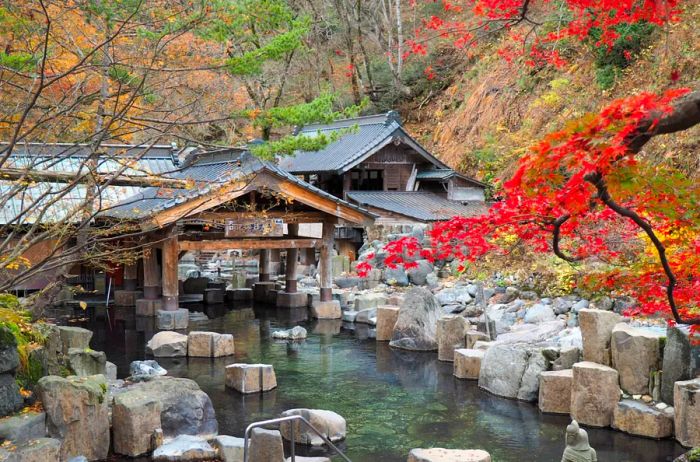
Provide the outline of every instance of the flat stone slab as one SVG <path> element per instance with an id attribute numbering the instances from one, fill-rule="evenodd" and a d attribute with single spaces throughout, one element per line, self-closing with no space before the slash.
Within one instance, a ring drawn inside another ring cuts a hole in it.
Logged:
<path id="1" fill-rule="evenodd" d="M 61 440 L 52 438 L 39 438 L 37 439 L 32 439 L 14 447 L 11 451 L 4 448 L 0 448 L 0 460 L 4 462 L 39 462 L 60 461 Z"/>
<path id="2" fill-rule="evenodd" d="M 225 383 L 227 387 L 232 388 L 242 393 L 256 393 L 268 391 L 277 387 L 276 376 L 272 365 L 264 364 L 256 364 L 236 363 L 226 366 L 225 372 Z"/>
<path id="3" fill-rule="evenodd" d="M 491 462 L 491 458 L 488 452 L 481 450 L 470 450 L 448 449 L 439 448 L 423 449 L 411 449 L 408 457 L 407 462 Z"/>
<path id="4" fill-rule="evenodd" d="M 573 376 L 573 369 L 541 372 L 539 378 L 539 395 L 538 404 L 540 411 L 544 413 L 569 414 L 571 406 L 571 392 Z"/>
<path id="5" fill-rule="evenodd" d="M 486 351 L 473 349 L 456 349 L 454 352 L 454 358 L 453 375 L 458 378 L 474 380 L 478 380 L 481 368 L 481 364 Z"/>
<path id="6" fill-rule="evenodd" d="M 152 457 L 153 461 L 193 461 L 211 459 L 216 458 L 216 452 L 206 440 L 200 437 L 188 435 L 180 435 L 171 441 L 157 448 L 153 453 Z"/>
<path id="7" fill-rule="evenodd" d="M 673 432 L 673 413 L 660 410 L 641 401 L 626 399 L 619 402 L 614 412 L 612 427 L 616 429 L 633 435 L 659 439 L 672 436 Z"/>

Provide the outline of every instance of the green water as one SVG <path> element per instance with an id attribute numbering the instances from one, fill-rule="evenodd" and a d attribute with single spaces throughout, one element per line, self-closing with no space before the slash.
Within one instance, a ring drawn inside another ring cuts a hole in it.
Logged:
<path id="1" fill-rule="evenodd" d="M 300 344 L 275 341 L 270 338 L 271 331 L 296 324 L 294 316 L 303 314 L 273 310 L 235 311 L 190 327 L 197 330 L 209 330 L 235 334 L 236 358 L 184 358 L 158 360 L 172 375 L 194 379 L 209 394 L 216 410 L 220 433 L 241 436 L 249 423 L 278 416 L 284 410 L 299 407 L 333 410 L 347 419 L 348 437 L 340 446 L 354 462 L 387 461 L 405 461 L 409 450 L 418 447 L 479 448 L 489 451 L 495 462 L 537 461 L 560 461 L 563 449 L 563 431 L 569 420 L 564 416 L 542 416 L 534 405 L 495 397 L 479 389 L 474 382 L 453 378 L 451 363 L 438 362 L 434 353 L 412 353 L 395 350 L 368 337 L 369 330 L 365 325 L 352 330 L 343 329 L 339 321 L 301 322 L 309 331 L 309 338 Z M 684 451 L 670 440 L 660 442 L 632 437 L 615 431 L 590 429 L 589 435 L 601 461 L 637 462 L 670 461 Z M 134 320 L 124 316 L 112 330 L 101 327 L 95 338 L 111 360 L 118 365 L 120 377 L 127 375 L 129 361 L 143 358 L 143 344 L 153 333 L 151 325 L 143 320 Z M 233 362 L 260 362 L 274 364 L 279 388 L 261 395 L 243 395 L 224 387 L 224 366 Z M 323 449 L 298 448 L 297 454 L 324 455 Z"/>

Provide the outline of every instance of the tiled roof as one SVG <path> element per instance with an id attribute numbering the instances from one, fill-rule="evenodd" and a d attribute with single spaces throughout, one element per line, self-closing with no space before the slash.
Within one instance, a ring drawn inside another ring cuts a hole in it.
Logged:
<path id="1" fill-rule="evenodd" d="M 283 169 L 293 173 L 304 173 L 333 172 L 338 174 L 348 170 L 392 141 L 396 137 L 407 143 L 420 154 L 437 166 L 447 168 L 443 163 L 429 153 L 412 138 L 402 126 L 397 113 L 393 111 L 385 114 L 341 120 L 330 124 L 316 124 L 307 126 L 298 131 L 298 135 L 315 136 L 319 133 L 329 134 L 339 130 L 348 129 L 349 133 L 342 135 L 339 140 L 328 145 L 322 150 L 310 152 L 306 151 L 298 152 L 292 156 L 281 158 L 278 165 Z"/>
<path id="2" fill-rule="evenodd" d="M 63 184 L 42 182 L 24 189 L 21 195 L 8 193 L 16 185 L 12 181 L 0 181 L 0 195 L 9 199 L 0 207 L 0 223 L 32 224 L 43 211 L 42 219 L 46 221 L 58 221 L 76 214 L 84 203 L 86 195 L 86 187 L 80 184 L 73 187 L 65 194 L 67 187 Z M 193 148 L 179 150 L 169 145 L 146 146 L 119 144 L 103 144 L 100 148 L 100 155 L 97 159 L 97 172 L 107 174 L 124 168 L 124 175 L 155 175 L 170 176 L 179 169 L 177 162 L 179 156 Z M 81 167 L 85 169 L 84 162 L 90 151 L 90 146 L 85 144 L 61 143 L 20 143 L 15 146 L 6 164 L 6 168 L 25 168 L 53 172 L 77 172 Z M 101 200 L 103 205 L 116 203 L 139 192 L 141 188 L 122 186 L 108 186 L 101 189 Z M 53 205 L 45 206 L 51 201 L 60 195 L 60 200 Z M 0 143 L 0 152 L 7 148 L 7 143 Z M 38 203 L 34 203 L 35 199 L 44 197 Z"/>
<path id="3" fill-rule="evenodd" d="M 453 170 L 449 169 L 430 169 L 428 170 L 422 170 L 417 172 L 416 179 L 419 180 L 444 180 L 449 178 L 455 175 L 457 173 Z"/>
<path id="4" fill-rule="evenodd" d="M 272 163 L 260 160 L 249 153 L 240 150 L 233 149 L 218 152 L 215 158 L 206 153 L 199 155 L 182 169 L 171 176 L 180 179 L 191 179 L 199 183 L 204 183 L 193 189 L 145 188 L 137 194 L 125 200 L 120 204 L 102 213 L 103 216 L 128 219 L 142 219 L 153 215 L 158 212 L 168 209 L 188 200 L 208 193 L 222 185 L 245 178 L 251 178 L 265 170 L 281 178 L 295 183 L 318 195 L 361 212 L 369 216 L 373 215 L 357 205 L 349 203 L 330 194 L 312 185 L 281 169 Z"/>
<path id="5" fill-rule="evenodd" d="M 385 191 L 351 191 L 347 193 L 348 199 L 362 206 L 367 206 L 399 214 L 422 221 L 437 221 L 446 220 L 456 215 L 465 216 L 474 216 L 484 213 L 488 206 L 485 202 L 472 202 L 464 204 L 452 201 L 430 192 L 407 192 Z"/>

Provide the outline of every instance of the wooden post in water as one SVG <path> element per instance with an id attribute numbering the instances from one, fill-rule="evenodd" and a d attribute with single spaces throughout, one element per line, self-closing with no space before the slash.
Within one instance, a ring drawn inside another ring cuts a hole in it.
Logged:
<path id="1" fill-rule="evenodd" d="M 286 255 L 285 290 L 288 293 L 297 293 L 297 278 L 296 280 L 298 254 L 299 252 L 297 248 L 288 248 L 286 251 Z M 298 234 L 298 224 L 288 224 L 288 234 L 289 238 L 296 237 Z"/>
<path id="2" fill-rule="evenodd" d="M 124 265 L 124 277 L 123 290 L 128 291 L 134 291 L 137 289 L 138 281 L 138 269 L 137 262 L 133 261 Z"/>
<path id="3" fill-rule="evenodd" d="M 172 235 L 163 242 L 162 251 L 162 272 L 163 310 L 170 311 L 177 310 L 179 306 L 178 299 L 179 292 L 178 285 L 178 268 L 179 252 L 178 239 L 177 235 Z"/>
<path id="4" fill-rule="evenodd" d="M 331 255 L 333 247 L 335 226 L 333 222 L 327 221 L 323 222 L 322 237 L 322 243 L 320 251 L 319 271 L 320 277 L 320 302 L 332 301 L 332 268 Z"/>
<path id="5" fill-rule="evenodd" d="M 160 298 L 160 277 L 158 269 L 157 254 L 157 249 L 154 247 L 147 247 L 144 252 L 143 259 L 144 299 L 154 300 Z"/>

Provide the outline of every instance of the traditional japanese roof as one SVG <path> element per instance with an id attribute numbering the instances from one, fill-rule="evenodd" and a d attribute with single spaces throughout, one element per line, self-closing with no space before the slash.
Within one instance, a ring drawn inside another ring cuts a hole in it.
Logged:
<path id="1" fill-rule="evenodd" d="M 408 192 L 386 191 L 350 191 L 346 193 L 349 200 L 361 206 L 365 206 L 399 214 L 416 220 L 425 222 L 446 220 L 454 216 L 473 216 L 481 214 L 487 210 L 488 206 L 485 202 L 471 202 L 463 204 L 459 202 L 451 201 L 432 192 Z"/>
<path id="2" fill-rule="evenodd" d="M 470 177 L 461 174 L 451 169 L 434 168 L 432 169 L 424 169 L 417 172 L 416 176 L 416 180 L 421 181 L 446 181 L 454 177 L 460 178 L 479 187 L 486 187 L 486 184 Z"/>
<path id="3" fill-rule="evenodd" d="M 14 195 L 7 200 L 0 209 L 0 223 L 30 224 L 34 222 L 36 213 L 44 212 L 41 219 L 48 222 L 61 220 L 74 214 L 86 197 L 86 186 L 82 184 L 72 186 L 66 195 L 66 184 L 41 182 L 24 190 L 22 195 Z M 158 175 L 166 177 L 179 169 L 180 158 L 189 154 L 197 148 L 179 148 L 169 145 L 102 144 L 99 149 L 96 159 L 96 169 L 98 173 L 108 174 L 123 169 L 123 175 L 136 176 Z M 92 152 L 89 144 L 63 143 L 18 143 L 14 148 L 5 165 L 8 170 L 12 168 L 61 173 L 80 173 L 80 168 L 84 173 L 86 157 Z M 104 204 L 115 203 L 139 192 L 140 188 L 128 186 L 108 186 L 101 188 L 101 199 Z M 0 195 L 8 194 L 14 183 L 0 178 Z M 60 194 L 62 199 L 57 203 L 49 208 L 41 206 Z M 6 149 L 8 144 L 0 141 L 0 154 Z M 44 196 L 43 202 L 34 205 L 34 199 Z"/>
<path id="4" fill-rule="evenodd" d="M 281 183 L 291 184 L 332 204 L 323 210 L 317 204 L 311 205 L 332 215 L 336 215 L 354 222 L 364 224 L 372 222 L 376 216 L 357 205 L 349 203 L 307 183 L 272 163 L 260 160 L 245 150 L 235 149 L 228 149 L 215 152 L 199 154 L 187 160 L 182 168 L 168 177 L 193 181 L 193 187 L 189 189 L 178 189 L 154 187 L 144 189 L 101 214 L 105 217 L 136 220 L 151 218 L 155 220 L 156 225 L 165 225 L 163 219 L 157 216 L 180 207 L 183 213 L 175 212 L 168 217 L 180 218 L 215 206 L 239 196 L 262 185 L 267 188 L 276 189 L 275 181 L 267 182 L 257 181 L 264 176 L 271 176 Z M 304 198 L 299 195 L 291 198 L 304 203 Z M 348 210 L 356 213 L 348 215 Z"/>
<path id="5" fill-rule="evenodd" d="M 320 133 L 328 134 L 342 130 L 348 130 L 338 140 L 328 145 L 323 149 L 311 152 L 301 151 L 292 156 L 281 158 L 278 163 L 282 169 L 294 173 L 306 173 L 329 172 L 340 174 L 349 170 L 393 141 L 398 140 L 410 146 L 414 151 L 439 168 L 444 169 L 450 168 L 431 154 L 409 135 L 402 125 L 398 115 L 394 110 L 385 114 L 375 115 L 341 120 L 328 124 L 315 124 L 306 126 L 297 131 L 298 135 L 315 137 Z"/>

